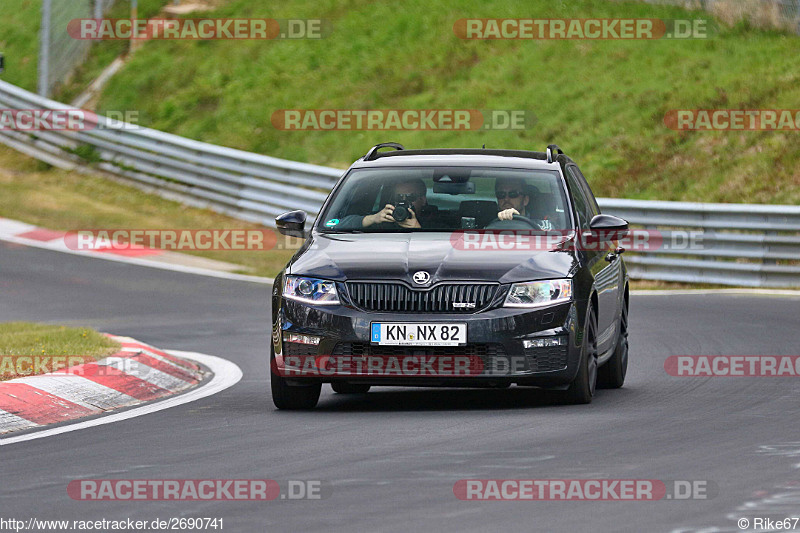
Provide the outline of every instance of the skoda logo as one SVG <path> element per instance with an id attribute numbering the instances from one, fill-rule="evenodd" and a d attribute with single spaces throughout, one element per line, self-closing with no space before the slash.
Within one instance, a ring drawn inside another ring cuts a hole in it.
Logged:
<path id="1" fill-rule="evenodd" d="M 431 277 L 429 273 L 424 271 L 419 271 L 414 273 L 412 278 L 415 283 L 420 285 L 424 285 L 430 282 Z"/>

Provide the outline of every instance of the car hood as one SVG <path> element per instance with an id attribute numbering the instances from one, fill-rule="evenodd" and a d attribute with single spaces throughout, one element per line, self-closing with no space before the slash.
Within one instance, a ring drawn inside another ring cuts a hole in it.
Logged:
<path id="1" fill-rule="evenodd" d="M 351 280 L 401 280 L 413 285 L 412 275 L 422 270 L 431 274 L 431 284 L 443 281 L 493 281 L 503 283 L 571 277 L 578 266 L 573 251 L 558 249 L 557 243 L 548 243 L 548 248 L 539 245 L 536 250 L 524 249 L 499 249 L 485 242 L 479 249 L 465 249 L 463 234 L 411 232 L 407 233 L 357 234 L 314 234 L 302 253 L 295 257 L 286 273 L 296 275 L 304 275 L 340 281 Z"/>

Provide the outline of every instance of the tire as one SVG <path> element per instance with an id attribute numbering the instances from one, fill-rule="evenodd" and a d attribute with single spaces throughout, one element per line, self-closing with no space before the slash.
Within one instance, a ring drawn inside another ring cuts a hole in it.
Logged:
<path id="1" fill-rule="evenodd" d="M 334 392 L 341 394 L 365 394 L 370 390 L 371 386 L 369 385 L 355 384 L 340 382 L 332 382 L 331 386 Z"/>
<path id="2" fill-rule="evenodd" d="M 597 364 L 597 318 L 590 300 L 588 307 L 586 324 L 584 328 L 584 335 L 578 372 L 575 378 L 566 391 L 566 401 L 571 404 L 590 404 L 596 389 L 598 369 Z"/>
<path id="3" fill-rule="evenodd" d="M 317 405 L 321 391 L 321 383 L 298 386 L 288 384 L 286 380 L 275 372 L 274 365 L 274 356 L 272 356 L 270 367 L 272 399 L 274 404 L 278 409 L 287 410 L 303 410 L 312 409 Z"/>
<path id="4" fill-rule="evenodd" d="M 598 377 L 598 387 L 608 389 L 622 388 L 627 372 L 628 360 L 628 303 L 626 299 L 623 305 L 620 318 L 620 329 L 617 343 L 614 354 L 599 370 Z"/>

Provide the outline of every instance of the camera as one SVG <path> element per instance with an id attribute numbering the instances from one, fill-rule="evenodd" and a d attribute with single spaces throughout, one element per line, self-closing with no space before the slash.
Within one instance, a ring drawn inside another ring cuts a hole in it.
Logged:
<path id="1" fill-rule="evenodd" d="M 413 200 L 417 196 L 414 194 L 398 194 L 395 199 L 394 210 L 392 214 L 393 219 L 397 222 L 403 222 L 409 218 Z"/>

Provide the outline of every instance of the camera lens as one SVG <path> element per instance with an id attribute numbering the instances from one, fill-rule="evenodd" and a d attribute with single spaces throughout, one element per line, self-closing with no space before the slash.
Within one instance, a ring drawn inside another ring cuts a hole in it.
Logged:
<path id="1" fill-rule="evenodd" d="M 392 216 L 396 222 L 402 222 L 409 218 L 409 209 L 402 205 L 395 206 Z"/>

